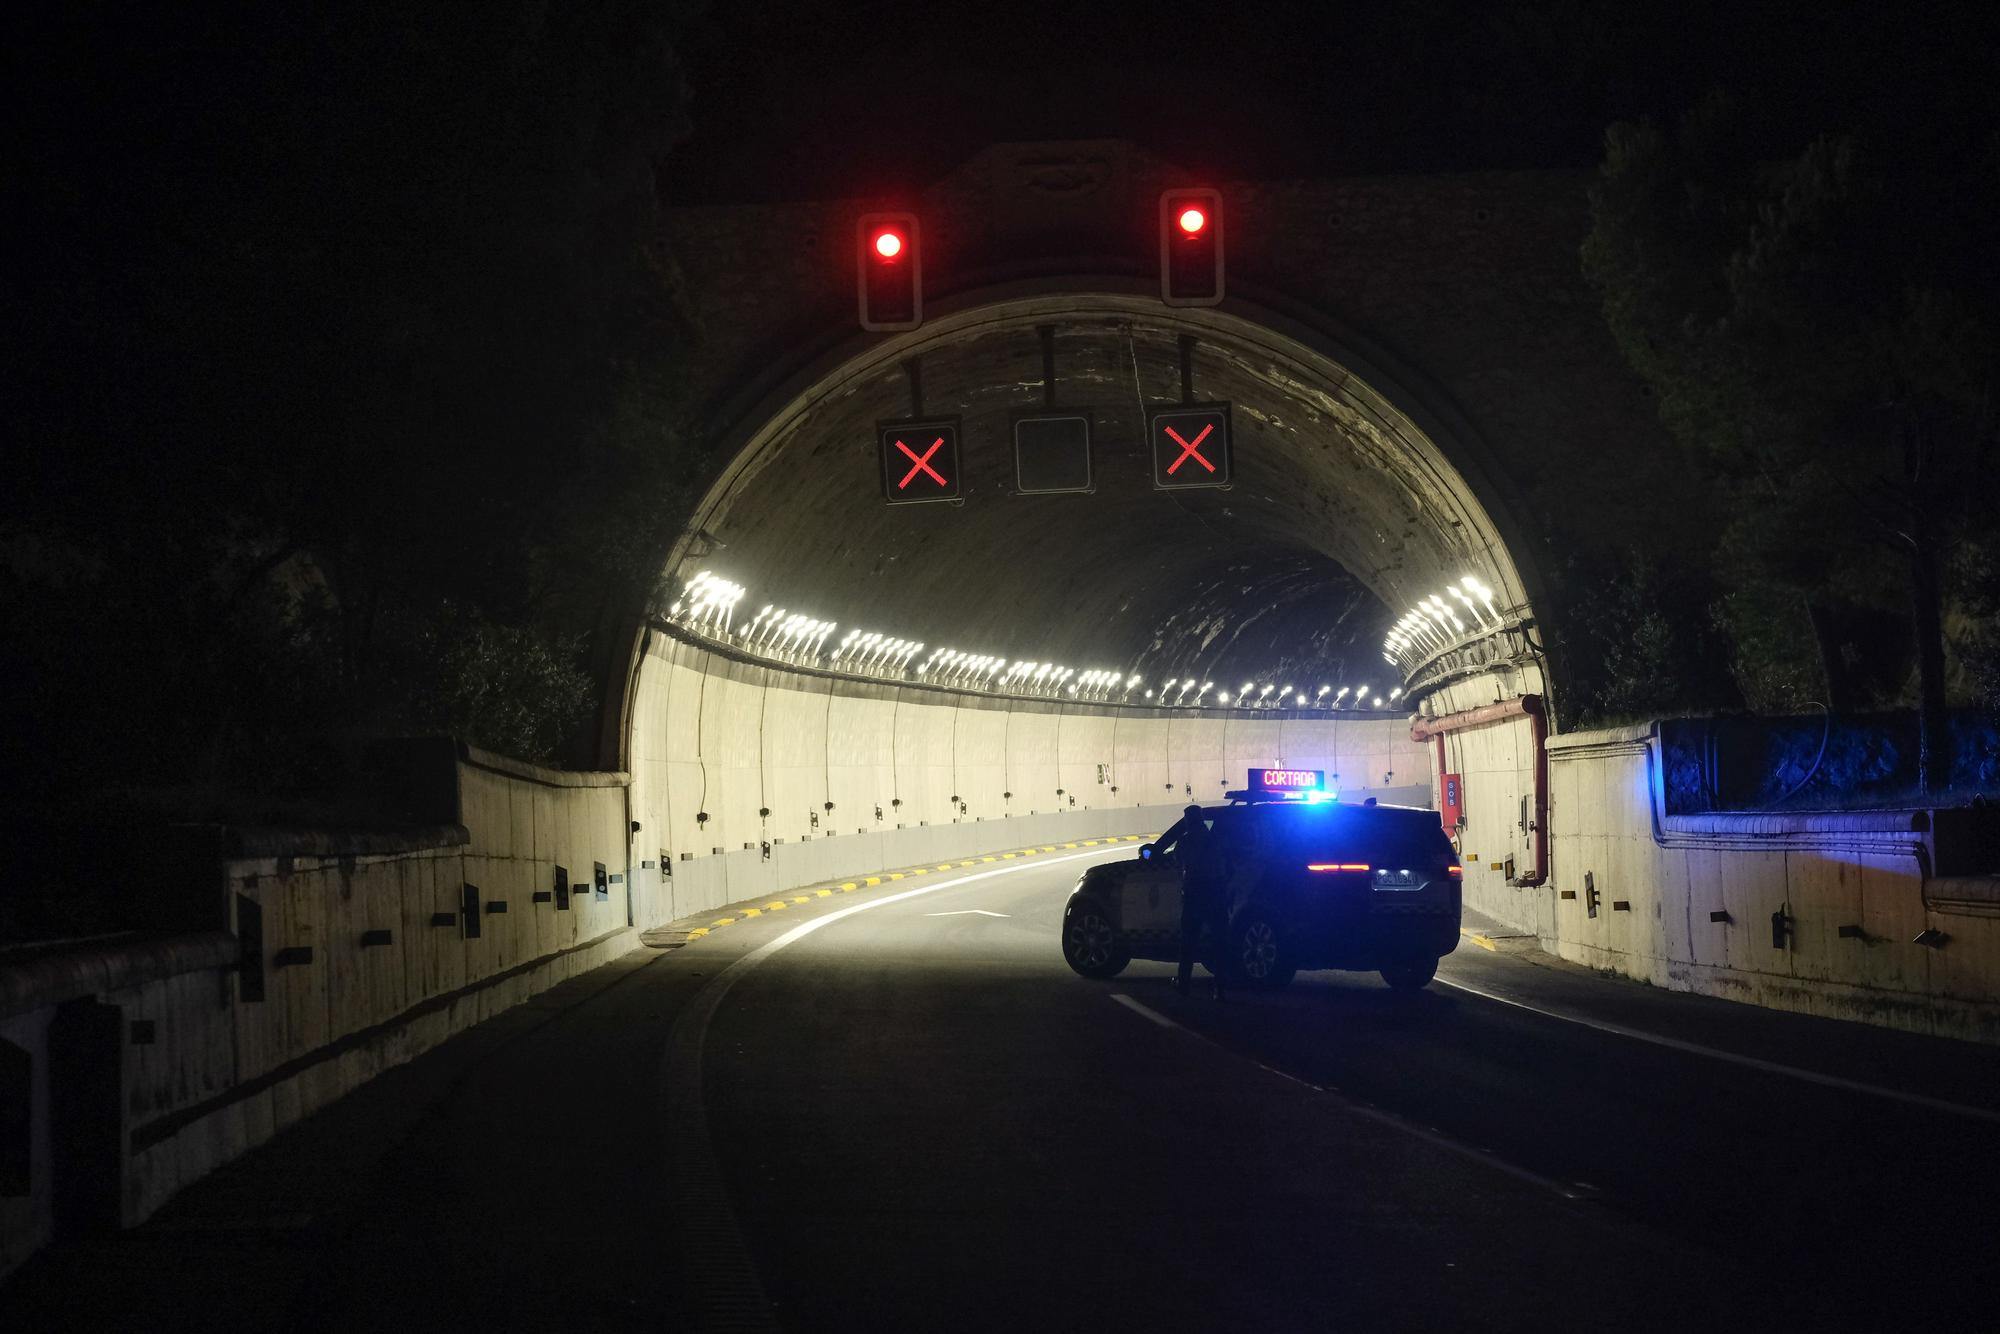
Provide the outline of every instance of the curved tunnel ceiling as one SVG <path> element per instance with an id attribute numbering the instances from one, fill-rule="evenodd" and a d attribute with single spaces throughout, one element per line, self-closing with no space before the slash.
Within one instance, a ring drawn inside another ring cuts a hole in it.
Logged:
<path id="1" fill-rule="evenodd" d="M 1510 606 L 1526 606 L 1519 578 L 1488 514 L 1441 449 L 1401 411 L 1333 358 L 1266 324 L 1218 309 L 1174 310 L 1132 295 L 1068 294 L 1020 298 L 961 311 L 870 347 L 750 425 L 745 445 L 699 507 L 670 572 L 684 578 L 702 567 L 745 585 L 750 607 L 774 601 L 824 620 L 974 652 L 1165 676 L 1394 675 L 1378 648 L 1387 625 L 1411 603 L 1470 573 L 1486 580 Z M 1163 493 L 1152 489 L 1144 410 L 1180 401 L 1179 338 L 1194 335 L 1194 398 L 1234 404 L 1234 487 Z M 920 356 L 924 416 L 962 416 L 964 504 L 888 506 L 881 498 L 874 423 L 913 415 L 906 359 Z M 1056 404 L 1093 417 L 1093 494 L 1015 495 L 1010 417 L 1045 406 L 1039 325 L 1055 326 Z"/>

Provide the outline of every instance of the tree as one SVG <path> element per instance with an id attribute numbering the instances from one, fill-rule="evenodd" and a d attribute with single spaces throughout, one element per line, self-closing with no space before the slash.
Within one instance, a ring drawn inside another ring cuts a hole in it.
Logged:
<path id="1" fill-rule="evenodd" d="M 1910 626 L 1922 744 L 1919 769 L 1927 788 L 1941 771 L 1946 701 L 1947 559 L 1978 525 L 1994 432 L 1994 375 L 2000 356 L 2000 270 L 1990 238 L 2000 207 L 2000 135 L 1935 132 L 1822 134 L 1789 151 L 1771 142 L 1742 104 L 1715 94 L 1693 109 L 1672 137 L 1649 125 L 1614 126 L 1591 197 L 1592 223 L 1582 261 L 1625 358 L 1657 393 L 1663 419 L 1681 446 L 1714 479 L 1724 520 L 1717 568 L 1737 589 L 1721 610 L 1761 615 L 1785 593 L 1811 626 L 1830 703 L 1845 704 L 1852 664 L 1836 627 L 1857 617 L 1877 626 L 1900 610 Z"/>
<path id="2" fill-rule="evenodd" d="M 9 333 L 6 486 L 0 486 L 0 606 L 14 630 L 0 652 L 13 680 L 7 719 L 43 759 L 19 775 L 44 789 L 205 782 L 269 792 L 269 757 L 334 738 L 442 728 L 534 759 L 563 755 L 592 704 L 588 641 L 615 609 L 642 602 L 686 499 L 691 468 L 677 367 L 692 331 L 677 309 L 671 256 L 662 249 L 658 163 L 685 131 L 684 90 L 672 43 L 686 6 L 649 0 L 599 0 L 568 6 L 501 0 L 481 5 L 295 4 L 188 18 L 89 2 L 63 7 L 14 44 L 39 54 L 20 84 L 23 157 L 17 180 L 35 244 Z"/>

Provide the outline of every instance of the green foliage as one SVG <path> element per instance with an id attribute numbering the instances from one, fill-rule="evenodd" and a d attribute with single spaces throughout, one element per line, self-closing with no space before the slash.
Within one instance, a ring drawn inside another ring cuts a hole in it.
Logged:
<path id="1" fill-rule="evenodd" d="M 1716 601 L 1713 620 L 1729 646 L 1734 679 L 1747 707 L 1760 714 L 1800 713 L 1823 699 L 1826 685 L 1810 615 L 1803 598 L 1771 581 L 1748 579 Z"/>
<path id="2" fill-rule="evenodd" d="M 543 757 L 552 754 L 591 710 L 595 694 L 592 680 L 576 666 L 580 645 L 574 637 L 553 639 L 519 628 L 495 623 L 475 609 L 446 602 L 438 606 L 396 638 L 400 653 L 387 677 L 384 715 L 395 731 L 417 734 L 439 732 L 465 738 L 486 748 L 517 756 Z"/>
<path id="3" fill-rule="evenodd" d="M 1964 600 L 1966 589 L 1939 583 L 1943 557 L 1985 525 L 1982 497 L 1992 442 L 1995 364 L 2000 364 L 2000 273 L 1989 237 L 2000 198 L 2000 138 L 1968 139 L 1960 129 L 1914 119 L 1907 130 L 1818 136 L 1788 147 L 1770 137 L 1749 107 L 1718 95 L 1702 101 L 1671 136 L 1652 126 L 1614 126 L 1591 198 L 1592 223 L 1582 260 L 1623 354 L 1657 395 L 1662 418 L 1691 463 L 1712 479 L 1720 522 L 1713 571 L 1728 593 L 1717 606 L 1744 696 L 1760 707 L 1794 707 L 1802 697 L 1857 704 L 1855 673 L 1893 636 L 1910 646 L 1882 689 L 1883 700 L 1908 699 L 1913 677 L 1928 714 L 1945 706 L 1941 605 Z"/>
<path id="4" fill-rule="evenodd" d="M 87 64 L 40 72 L 22 182 L 47 245 L 22 291 L 8 416 L 10 486 L 0 489 L 0 605 L 20 631 L 7 647 L 21 726 L 60 756 L 29 775 L 47 795 L 124 784 L 263 790 L 313 782 L 312 764 L 274 759 L 393 730 L 442 728 L 525 758 L 595 758 L 573 742 L 590 718 L 600 637 L 642 603 L 689 496 L 678 364 L 691 333 L 676 312 L 673 262 L 663 243 L 655 165 L 684 131 L 674 5 L 618 0 L 564 7 L 505 0 L 477 6 L 291 5 L 209 18 L 195 39 L 181 16 L 101 6 Z"/>
<path id="5" fill-rule="evenodd" d="M 1964 542 L 1953 555 L 1951 582 L 1962 596 L 1947 622 L 1947 634 L 1961 678 L 1955 683 L 1959 694 L 1976 707 L 2000 712 L 2000 550 L 1989 535 L 1981 535 Z"/>
<path id="6" fill-rule="evenodd" d="M 1739 703 L 1731 682 L 1715 667 L 1722 650 L 1709 626 L 1708 606 L 1715 591 L 1702 572 L 1666 565 L 1635 549 L 1587 561 L 1573 561 L 1561 579 L 1567 594 L 1552 657 L 1567 669 L 1563 685 L 1576 724 L 1587 726 L 1672 713 L 1704 713 Z"/>

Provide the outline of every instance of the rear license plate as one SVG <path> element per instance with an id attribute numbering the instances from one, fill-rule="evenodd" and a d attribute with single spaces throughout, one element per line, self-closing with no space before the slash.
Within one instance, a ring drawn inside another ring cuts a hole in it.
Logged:
<path id="1" fill-rule="evenodd" d="M 1419 888 L 1417 877 L 1411 871 L 1378 871 L 1374 878 L 1373 887 L 1378 890 L 1406 891 Z"/>

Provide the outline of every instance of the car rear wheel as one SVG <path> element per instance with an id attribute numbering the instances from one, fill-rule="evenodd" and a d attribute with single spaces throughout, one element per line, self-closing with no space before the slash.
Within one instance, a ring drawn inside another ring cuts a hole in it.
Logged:
<path id="1" fill-rule="evenodd" d="M 1236 978 L 1251 987 L 1263 990 L 1278 990 L 1289 984 L 1296 974 L 1281 929 L 1269 916 L 1253 912 L 1242 919 L 1236 927 L 1231 961 Z"/>
<path id="2" fill-rule="evenodd" d="M 1384 982 L 1392 989 L 1398 991 L 1415 991 L 1428 985 L 1436 975 L 1438 960 L 1433 958 L 1392 965 L 1381 969 L 1380 974 Z"/>
<path id="3" fill-rule="evenodd" d="M 1115 976 L 1127 966 L 1131 956 L 1120 947 L 1117 931 L 1103 907 L 1094 901 L 1086 900 L 1073 906 L 1065 915 L 1062 937 L 1062 946 L 1065 959 L 1075 972 L 1088 978 L 1101 979 Z"/>

